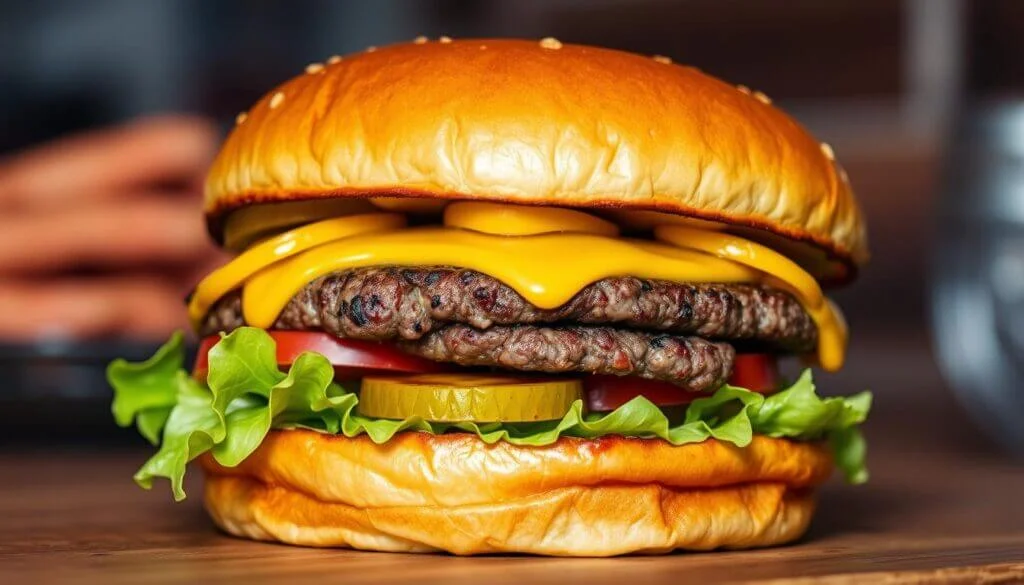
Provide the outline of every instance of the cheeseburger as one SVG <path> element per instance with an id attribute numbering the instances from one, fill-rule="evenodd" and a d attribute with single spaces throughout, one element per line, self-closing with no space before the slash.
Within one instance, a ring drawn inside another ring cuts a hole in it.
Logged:
<path id="1" fill-rule="evenodd" d="M 864 221 L 845 174 L 834 155 L 763 95 L 659 58 L 543 40 L 448 40 L 402 44 L 314 64 L 239 115 L 205 182 L 205 213 L 212 236 L 237 256 L 197 284 L 187 304 L 200 343 L 194 367 L 186 371 L 182 335 L 176 335 L 147 362 L 110 364 L 114 416 L 120 425 L 132 424 L 159 449 L 134 477 L 144 488 L 165 477 L 180 500 L 186 464 L 194 459 L 205 474 L 204 503 L 217 526 L 236 536 L 298 544 L 389 551 L 593 556 L 769 546 L 795 540 L 808 528 L 816 489 L 838 467 L 853 483 L 866 480 L 860 431 L 871 396 L 819 397 L 808 370 L 785 381 L 777 372 L 780 359 L 833 372 L 843 365 L 847 334 L 843 318 L 821 287 L 850 281 L 867 256 Z"/>

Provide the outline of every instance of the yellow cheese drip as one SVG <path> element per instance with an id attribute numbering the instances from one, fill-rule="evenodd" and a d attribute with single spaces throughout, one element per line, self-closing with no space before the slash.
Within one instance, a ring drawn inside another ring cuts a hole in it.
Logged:
<path id="1" fill-rule="evenodd" d="M 819 340 L 817 361 L 827 371 L 836 371 L 843 366 L 848 334 L 845 322 L 837 307 L 825 298 L 817 281 L 792 260 L 764 246 L 736 236 L 673 225 L 662 225 L 654 230 L 657 239 L 686 248 L 699 250 L 749 266 L 763 272 L 771 283 L 793 293 L 801 302 L 818 327 Z"/>
<path id="2" fill-rule="evenodd" d="M 616 225 L 608 221 L 580 211 L 554 207 L 533 207 L 481 202 L 466 202 L 453 203 L 447 206 L 444 213 L 444 224 L 449 227 L 457 227 L 487 233 L 508 236 L 535 235 L 545 233 L 578 232 L 614 237 L 619 235 L 619 230 Z"/>
<path id="3" fill-rule="evenodd" d="M 348 216 L 321 221 L 291 230 L 266 240 L 250 248 L 229 263 L 210 274 L 197 286 L 190 299 L 188 309 L 190 318 L 195 325 L 203 318 L 213 304 L 228 292 L 242 285 L 257 272 L 282 260 L 328 242 L 358 234 L 400 228 L 407 224 L 404 215 L 389 213 L 373 213 Z"/>

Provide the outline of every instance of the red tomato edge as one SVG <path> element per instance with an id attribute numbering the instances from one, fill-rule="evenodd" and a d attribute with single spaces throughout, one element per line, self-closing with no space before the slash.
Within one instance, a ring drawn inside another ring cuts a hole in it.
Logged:
<path id="1" fill-rule="evenodd" d="M 267 331 L 276 343 L 277 362 L 280 367 L 287 367 L 305 351 L 320 353 L 334 365 L 337 379 L 346 380 L 358 379 L 366 375 L 385 373 L 438 373 L 454 371 L 450 364 L 435 362 L 406 353 L 387 343 L 341 338 L 322 332 L 290 331 Z M 208 352 L 220 340 L 220 336 L 209 336 L 200 340 L 193 375 L 199 379 L 204 379 L 208 368 Z"/>

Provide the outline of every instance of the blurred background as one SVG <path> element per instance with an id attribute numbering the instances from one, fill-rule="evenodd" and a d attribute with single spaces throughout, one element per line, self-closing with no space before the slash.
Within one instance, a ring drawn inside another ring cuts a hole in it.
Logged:
<path id="1" fill-rule="evenodd" d="M 129 188 L 157 192 L 153 200 L 183 199 L 193 220 L 182 219 L 180 230 L 201 230 L 196 191 L 205 158 L 235 117 L 271 87 L 326 57 L 425 35 L 543 37 L 669 56 L 729 81 L 762 91 L 832 146 L 847 169 L 868 216 L 874 259 L 853 286 L 834 292 L 853 327 L 851 358 L 843 374 L 821 377 L 820 385 L 833 394 L 873 388 L 880 407 L 877 425 L 893 425 L 887 432 L 909 437 L 927 426 L 950 440 L 986 452 L 995 448 L 968 423 L 968 416 L 1004 445 L 1024 445 L 1024 426 L 1014 422 L 1024 411 L 1017 356 L 1024 356 L 1024 310 L 1024 230 L 1024 130 L 1024 74 L 1024 3 L 1013 0 L 789 0 L 519 0 L 514 2 L 378 0 L 371 2 L 224 0 L 41 0 L 0 3 L 0 167 L 20 164 L 18 178 L 29 174 L 19 154 L 46 141 L 158 113 L 188 113 L 199 118 L 163 119 L 151 133 L 184 131 L 198 155 L 155 177 L 133 177 Z M 152 346 L 137 342 L 82 344 L 64 330 L 48 330 L 5 339 L 0 386 L 0 441 L 51 439 L 114 437 L 119 441 L 134 433 L 115 434 L 99 367 L 110 354 L 144 355 Z M 215 255 L 198 245 L 164 258 L 181 280 L 173 294 L 183 294 Z M 54 267 L 95 281 L 95 266 L 70 259 Z M 52 176 L 65 176 L 59 157 L 30 159 L 29 170 L 52 164 Z M 1 226 L 17 224 L 18 204 L 4 206 L 0 189 Z M 143 149 L 127 147 L 111 167 L 129 168 Z M 30 243 L 0 235 L 0 258 Z M 175 324 L 162 320 L 134 337 L 147 338 Z M 21 300 L 0 286 L 5 313 Z M 76 188 L 57 181 L 42 191 L 63 192 Z M 932 409 L 927 416 L 913 416 L 924 402 Z M 11 280 L 0 260 L 0 285 Z M 38 425 L 57 416 L 63 424 Z"/>

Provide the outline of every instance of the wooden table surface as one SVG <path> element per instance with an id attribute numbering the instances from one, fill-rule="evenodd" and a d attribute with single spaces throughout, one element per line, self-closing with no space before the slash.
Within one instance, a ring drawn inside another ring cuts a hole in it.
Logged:
<path id="1" fill-rule="evenodd" d="M 0 583 L 74 582 L 83 583 L 243 582 L 249 584 L 284 580 L 313 583 L 326 579 L 343 583 L 434 582 L 479 584 L 585 581 L 589 583 L 758 581 L 798 577 L 824 577 L 826 582 L 965 582 L 1024 581 L 1024 466 L 998 453 L 975 435 L 946 394 L 933 386 L 941 384 L 933 372 L 888 376 L 875 386 L 878 408 L 869 429 L 873 480 L 866 486 L 853 487 L 831 482 L 821 493 L 819 512 L 808 535 L 797 544 L 768 550 L 604 559 L 559 559 L 501 556 L 462 558 L 443 555 L 406 555 L 298 548 L 239 540 L 218 533 L 203 513 L 198 496 L 174 505 L 164 483 L 151 493 L 138 489 L 129 478 L 146 453 L 135 451 L 43 449 L 30 452 L 0 451 Z M 912 380 L 925 385 L 912 392 L 895 388 Z M 836 384 L 845 390 L 858 379 L 838 378 Z M 191 494 L 198 494 L 197 473 L 190 477 Z"/>

